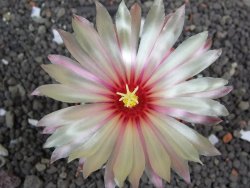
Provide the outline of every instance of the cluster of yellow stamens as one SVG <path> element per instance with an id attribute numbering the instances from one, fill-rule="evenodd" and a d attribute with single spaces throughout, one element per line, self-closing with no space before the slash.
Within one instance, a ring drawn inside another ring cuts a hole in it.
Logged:
<path id="1" fill-rule="evenodd" d="M 138 95 L 137 97 L 136 92 L 137 92 L 139 87 L 138 86 L 132 91 L 134 92 L 130 92 L 128 85 L 126 83 L 126 92 L 127 92 L 126 94 L 118 92 L 116 93 L 122 97 L 118 100 L 121 101 L 123 101 L 125 107 L 130 108 L 134 107 L 135 106 L 139 103 L 138 99 Z"/>

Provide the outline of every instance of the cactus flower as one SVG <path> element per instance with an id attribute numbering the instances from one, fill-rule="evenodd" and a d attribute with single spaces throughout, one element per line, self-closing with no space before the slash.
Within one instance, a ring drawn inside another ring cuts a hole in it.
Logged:
<path id="1" fill-rule="evenodd" d="M 172 169 L 187 182 L 190 182 L 188 160 L 201 163 L 199 155 L 212 156 L 220 154 L 218 150 L 204 137 L 183 123 L 214 124 L 221 122 L 220 116 L 225 116 L 229 113 L 222 104 L 214 100 L 227 94 L 232 90 L 232 86 L 226 86 L 229 82 L 220 78 L 204 77 L 196 78 L 195 76 L 212 64 L 221 55 L 221 50 L 210 50 L 211 42 L 208 38 L 208 33 L 204 32 L 191 36 L 174 49 L 174 45 L 182 31 L 185 15 L 185 6 L 180 7 L 173 14 L 165 15 L 164 6 L 162 0 L 155 0 L 145 19 L 144 27 L 141 29 L 141 9 L 138 4 L 134 4 L 129 11 L 123 0 L 120 4 L 114 22 L 106 9 L 100 3 L 96 2 L 96 28 L 85 18 L 75 15 L 72 20 L 74 34 L 59 30 L 64 43 L 74 59 L 59 55 L 49 55 L 49 59 L 52 63 L 41 67 L 59 83 L 40 86 L 31 94 L 36 95 L 44 95 L 56 100 L 74 104 L 70 106 L 47 115 L 39 121 L 38 126 L 44 127 L 43 133 L 51 135 L 43 147 L 55 147 L 51 158 L 52 162 L 62 158 L 68 158 L 69 162 L 76 159 L 80 161 L 80 170 L 85 178 L 100 168 L 105 167 L 105 187 L 110 188 L 117 186 L 122 187 L 127 177 L 133 188 L 138 188 L 141 177 L 144 171 L 156 187 L 163 187 L 163 180 L 170 181 L 170 169 Z"/>

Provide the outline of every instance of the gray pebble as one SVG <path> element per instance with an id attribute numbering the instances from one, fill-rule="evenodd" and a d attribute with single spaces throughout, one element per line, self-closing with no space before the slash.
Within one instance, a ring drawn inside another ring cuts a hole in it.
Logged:
<path id="1" fill-rule="evenodd" d="M 43 186 L 43 181 L 38 178 L 37 176 L 33 175 L 28 175 L 30 176 L 26 176 L 24 181 L 23 188 L 42 188 Z"/>
<path id="2" fill-rule="evenodd" d="M 44 187 L 47 188 L 56 188 L 56 185 L 54 183 L 50 182 Z"/>
<path id="3" fill-rule="evenodd" d="M 66 11 L 65 12 L 65 8 L 61 7 L 61 9 L 60 7 L 56 15 L 57 17 L 58 18 L 62 18 L 60 17 L 64 16 Z"/>
<path id="4" fill-rule="evenodd" d="M 38 169 L 36 170 L 40 172 L 45 170 L 46 169 L 46 165 L 45 165 L 41 163 L 37 163 L 35 166 L 36 169 Z"/>
<path id="5" fill-rule="evenodd" d="M 46 27 L 43 25 L 42 25 L 38 27 L 38 34 L 42 34 L 41 35 L 46 33 Z"/>
<path id="6" fill-rule="evenodd" d="M 7 110 L 5 117 L 6 126 L 9 128 L 12 128 L 14 125 L 14 114 L 12 112 L 8 111 Z"/>
<path id="7" fill-rule="evenodd" d="M 244 111 L 249 109 L 249 102 L 247 101 L 242 101 L 239 103 L 239 107 L 241 110 L 245 110 Z"/>

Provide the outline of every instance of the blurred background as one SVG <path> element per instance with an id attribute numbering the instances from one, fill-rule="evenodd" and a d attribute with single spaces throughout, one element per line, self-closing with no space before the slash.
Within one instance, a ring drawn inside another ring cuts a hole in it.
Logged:
<path id="1" fill-rule="evenodd" d="M 67 164 L 67 160 L 59 160 L 52 164 L 49 163 L 52 149 L 43 149 L 43 144 L 48 136 L 41 134 L 41 130 L 35 127 L 38 120 L 45 115 L 51 112 L 68 106 L 67 105 L 44 97 L 33 97 L 29 94 L 38 86 L 52 82 L 48 75 L 41 69 L 40 65 L 49 63 L 47 56 L 51 54 L 59 54 L 70 56 L 69 52 L 65 49 L 61 39 L 55 29 L 57 28 L 72 32 L 71 21 L 72 14 L 77 14 L 85 17 L 91 21 L 95 21 L 95 8 L 93 0 L 0 0 L 0 188 L 13 188 L 17 187 L 32 188 L 75 188 L 80 187 L 85 188 L 104 188 L 103 175 L 103 169 L 96 172 L 86 179 L 81 176 L 76 177 L 77 161 Z M 166 13 L 170 13 L 186 2 L 186 17 L 184 31 L 179 42 L 188 37 L 205 30 L 209 31 L 209 35 L 213 40 L 213 49 L 222 48 L 224 53 L 214 64 L 199 76 L 222 77 L 229 80 L 230 84 L 234 86 L 234 90 L 220 101 L 228 108 L 230 115 L 224 118 L 223 122 L 218 125 L 211 126 L 197 125 L 194 128 L 207 137 L 221 151 L 222 155 L 217 157 L 200 157 L 204 165 L 190 163 L 192 184 L 187 184 L 173 172 L 170 184 L 166 183 L 166 188 L 248 188 L 250 183 L 250 118 L 249 107 L 250 101 L 249 97 L 250 71 L 250 0 L 164 0 Z M 118 4 L 121 0 L 100 1 L 106 6 L 110 13 L 114 17 Z M 140 0 L 144 16 L 152 4 L 153 0 Z M 144 174 L 139 187 L 146 188 L 154 187 Z M 136 1 L 130 0 L 125 2 L 129 7 Z M 127 181 L 125 187 L 129 187 Z"/>

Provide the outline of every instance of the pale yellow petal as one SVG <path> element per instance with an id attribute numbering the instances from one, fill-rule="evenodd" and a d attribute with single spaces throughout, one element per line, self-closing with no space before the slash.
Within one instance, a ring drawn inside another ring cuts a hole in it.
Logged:
<path id="1" fill-rule="evenodd" d="M 129 175 L 129 181 L 131 182 L 132 188 L 136 188 L 139 187 L 139 182 L 145 168 L 145 158 L 143 149 L 141 141 L 139 135 L 137 131 L 137 128 L 135 128 L 135 130 L 133 132 L 133 166 L 130 174 Z"/>
<path id="2" fill-rule="evenodd" d="M 128 125 L 123 125 L 121 126 L 126 126 L 124 132 L 124 133 L 120 146 L 119 151 L 117 154 L 114 164 L 113 169 L 114 175 L 118 185 L 121 187 L 122 187 L 123 183 L 131 171 L 132 167 L 133 153 L 133 133 L 134 129 L 131 124 L 131 123 L 126 124 Z"/>
<path id="3" fill-rule="evenodd" d="M 69 162 L 77 158 L 86 158 L 92 155 L 100 149 L 101 145 L 100 143 L 103 143 L 108 137 L 116 125 L 115 123 L 117 122 L 117 118 L 114 118 L 114 119 L 110 121 L 105 125 L 90 138 L 84 145 L 79 148 L 78 148 L 73 152 L 70 155 L 68 160 Z"/>
<path id="4" fill-rule="evenodd" d="M 157 175 L 158 175 L 165 180 L 169 182 L 170 180 L 170 172 L 171 162 L 169 156 L 164 148 L 154 133 L 153 133 L 148 124 L 145 124 L 141 126 L 141 127 L 145 140 L 146 148 L 149 159 L 150 164 Z"/>
<path id="5" fill-rule="evenodd" d="M 103 164 L 107 161 L 111 154 L 118 135 L 118 130 L 119 126 L 115 125 L 114 124 L 112 132 L 109 135 L 105 141 L 100 143 L 101 146 L 99 150 L 92 155 L 87 158 L 84 164 L 83 169 L 83 174 L 85 178 L 89 176 L 90 174 L 96 170 L 100 169 Z"/>

